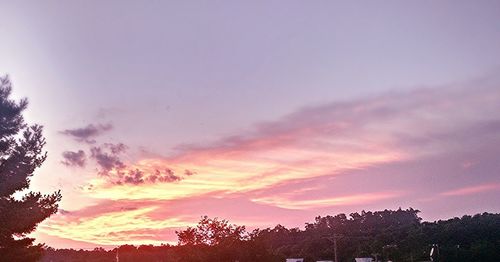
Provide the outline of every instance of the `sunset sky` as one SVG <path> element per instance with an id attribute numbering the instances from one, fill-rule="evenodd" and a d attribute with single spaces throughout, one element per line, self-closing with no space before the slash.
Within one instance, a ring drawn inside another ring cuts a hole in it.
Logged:
<path id="1" fill-rule="evenodd" d="M 25 114 L 27 122 L 44 124 L 49 158 L 32 179 L 31 189 L 48 193 L 61 188 L 63 197 L 58 214 L 40 224 L 34 235 L 38 241 L 54 247 L 92 248 L 96 246 L 111 247 L 123 244 L 146 244 L 177 243 L 175 231 L 195 224 L 204 215 L 222 218 L 251 228 L 273 227 L 279 223 L 288 227 L 301 227 L 316 216 L 367 210 L 417 208 L 426 221 L 482 212 L 500 212 L 500 23 L 500 1 L 46 1 L 0 1 L 0 75 L 10 75 L 15 98 L 29 97 L 30 105 Z"/>

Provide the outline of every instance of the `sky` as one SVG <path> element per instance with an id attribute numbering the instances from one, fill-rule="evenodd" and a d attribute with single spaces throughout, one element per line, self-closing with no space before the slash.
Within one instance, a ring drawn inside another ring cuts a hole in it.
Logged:
<path id="1" fill-rule="evenodd" d="M 111 247 L 123 244 L 146 244 L 177 243 L 175 232 L 196 224 L 202 215 L 223 218 L 251 229 L 276 226 L 299 227 L 321 215 L 414 207 L 428 221 L 484 212 L 500 212 L 500 44 L 500 2 L 492 1 L 152 1 L 0 1 L 0 75 L 9 75 L 13 85 L 13 98 L 29 98 L 30 104 L 25 113 L 26 122 L 43 124 L 47 143 L 48 159 L 32 178 L 30 189 L 47 193 L 61 189 L 63 196 L 59 212 L 40 224 L 33 236 L 52 247 L 92 248 L 96 246 Z"/>

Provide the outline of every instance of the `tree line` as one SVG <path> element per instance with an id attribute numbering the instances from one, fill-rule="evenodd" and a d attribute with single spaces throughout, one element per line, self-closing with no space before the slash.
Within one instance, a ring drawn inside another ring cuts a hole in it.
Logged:
<path id="1" fill-rule="evenodd" d="M 354 257 L 376 257 L 380 260 L 405 261 L 429 261 L 429 252 L 433 244 L 437 244 L 439 248 L 439 261 L 500 261 L 500 214 L 486 213 L 432 222 L 422 222 L 417 209 L 404 209 L 354 213 L 349 215 L 319 216 L 311 223 L 306 223 L 304 229 L 290 228 L 278 225 L 273 228 L 258 229 L 248 232 L 245 227 L 231 224 L 226 220 L 215 218 L 202 217 L 197 226 L 177 232 L 178 244 L 157 246 L 147 245 L 136 246 L 124 245 L 108 251 L 98 247 L 91 251 L 82 250 L 46 248 L 42 262 L 77 261 L 116 261 L 117 253 L 121 262 L 135 261 L 202 262 L 212 261 L 226 262 L 284 261 L 288 257 L 302 257 L 305 261 L 334 260 L 334 239 L 337 245 L 337 256 L 339 261 L 354 261 Z"/>

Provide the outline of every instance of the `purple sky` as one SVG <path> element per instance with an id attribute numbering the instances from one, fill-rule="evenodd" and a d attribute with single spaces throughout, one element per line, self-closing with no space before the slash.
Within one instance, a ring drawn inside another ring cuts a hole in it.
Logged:
<path id="1" fill-rule="evenodd" d="M 41 225 L 36 233 L 40 240 L 57 247 L 111 246 L 128 242 L 137 244 L 175 241 L 174 229 L 194 224 L 201 215 L 217 216 L 250 226 L 301 226 L 318 215 L 373 209 L 412 207 L 420 209 L 424 218 L 430 220 L 480 212 L 500 212 L 500 160 L 500 30 L 500 3 L 496 1 L 313 1 L 70 1 L 5 1 L 0 4 L 0 75 L 9 74 L 13 83 L 15 97 L 29 97 L 27 120 L 45 125 L 49 158 L 33 179 L 31 188 L 45 192 L 63 188 L 62 211 Z"/>

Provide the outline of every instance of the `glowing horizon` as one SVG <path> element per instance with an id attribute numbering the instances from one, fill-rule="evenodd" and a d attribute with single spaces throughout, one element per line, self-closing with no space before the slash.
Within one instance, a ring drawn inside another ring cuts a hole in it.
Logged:
<path id="1" fill-rule="evenodd" d="M 389 94 L 342 104 L 324 105 L 296 112 L 277 121 L 267 123 L 238 136 L 232 136 L 204 146 L 183 146 L 171 157 L 147 157 L 131 162 L 116 163 L 127 154 L 128 149 L 116 150 L 114 145 L 104 143 L 101 159 L 94 155 L 95 165 L 101 169 L 97 176 L 91 177 L 79 192 L 98 203 L 75 211 L 65 210 L 40 226 L 39 232 L 47 235 L 102 245 L 175 243 L 174 231 L 191 225 L 205 212 L 184 207 L 171 210 L 171 206 L 210 201 L 216 203 L 211 213 L 218 216 L 214 211 L 228 209 L 231 218 L 234 203 L 231 199 L 245 199 L 245 205 L 254 205 L 287 212 L 301 211 L 324 213 L 324 208 L 338 210 L 390 203 L 398 199 L 418 196 L 425 203 L 425 198 L 409 185 L 401 185 L 385 179 L 386 188 L 352 188 L 343 193 L 327 192 L 327 185 L 334 186 L 337 180 L 357 181 L 349 173 L 361 172 L 364 179 L 371 180 L 370 172 L 381 167 L 417 162 L 427 158 L 439 158 L 453 152 L 486 147 L 489 138 L 496 138 L 496 121 L 486 113 L 497 110 L 500 98 L 495 79 L 480 87 L 450 87 L 439 90 L 423 89 L 409 93 Z M 500 188 L 495 181 L 488 184 L 472 185 L 459 188 L 440 189 L 432 194 L 434 202 L 444 198 L 475 195 L 489 192 L 498 193 Z M 235 222 L 246 223 L 250 226 L 269 226 L 281 220 L 261 215 L 261 219 L 238 218 Z M 458 169 L 466 171 L 483 160 L 473 162 L 457 162 L 453 165 Z M 474 129 L 480 139 L 466 137 Z M 412 207 L 419 208 L 419 200 L 412 202 Z M 304 181 L 315 181 L 311 186 L 304 186 Z M 442 119 L 448 119 L 447 125 L 440 126 Z M 456 146 L 457 139 L 464 144 L 460 148 Z M 95 142 L 86 147 L 96 148 Z M 400 167 L 398 173 L 404 173 L 404 168 Z M 106 166 L 104 160 L 114 165 Z M 104 148 L 108 148 L 110 152 L 104 153 Z"/>
<path id="2" fill-rule="evenodd" d="M 48 159 L 32 178 L 30 189 L 47 194 L 61 188 L 63 197 L 59 212 L 42 223 L 33 234 L 37 242 L 56 247 L 90 248 L 96 246 L 111 247 L 123 244 L 156 244 L 177 242 L 175 231 L 196 224 L 201 216 L 219 217 L 250 228 L 275 226 L 300 227 L 317 216 L 366 210 L 413 208 L 421 210 L 423 219 L 433 220 L 481 212 L 500 212 L 500 163 L 497 157 L 500 153 L 500 32 L 497 27 L 500 4 L 492 2 L 470 3 L 445 0 L 436 4 L 419 1 L 383 3 L 277 1 L 263 2 L 160 2 L 108 1 L 99 4 L 99 9 L 87 1 L 1 4 L 4 17 L 0 32 L 5 38 L 0 43 L 0 75 L 9 74 L 15 99 L 27 97 L 30 103 L 25 113 L 26 122 L 43 124 Z"/>

